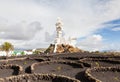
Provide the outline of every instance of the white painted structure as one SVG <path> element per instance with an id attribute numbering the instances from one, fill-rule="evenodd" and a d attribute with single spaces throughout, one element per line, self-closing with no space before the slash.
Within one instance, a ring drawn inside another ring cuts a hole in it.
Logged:
<path id="1" fill-rule="evenodd" d="M 29 55 L 33 54 L 33 51 L 24 51 L 25 55 Z"/>
<path id="2" fill-rule="evenodd" d="M 62 33 L 63 29 L 63 22 L 62 22 L 60 17 L 58 17 L 57 21 L 55 25 L 56 25 L 56 34 L 57 32 L 56 37 L 54 43 L 55 44 L 54 53 L 56 52 L 57 46 L 59 44 L 66 44 L 74 46 L 74 44 L 71 44 L 74 42 L 71 42 L 76 40 L 76 38 L 71 38 L 70 36 L 68 40 L 65 40 L 64 36 L 63 38 L 63 31 Z"/>
<path id="3" fill-rule="evenodd" d="M 6 56 L 6 52 L 4 51 L 0 51 L 0 56 Z M 11 56 L 13 52 L 14 51 L 9 51 L 8 56 Z"/>
<path id="4" fill-rule="evenodd" d="M 65 44 L 65 38 L 64 40 L 62 30 L 63 22 L 62 24 L 61 18 L 58 17 L 57 21 L 55 25 L 56 25 L 56 30 L 57 34 L 55 40 L 55 44 Z"/>
<path id="5" fill-rule="evenodd" d="M 17 56 L 22 55 L 21 52 L 24 52 L 24 55 L 29 55 L 33 54 L 33 53 L 32 49 L 31 51 L 26 51 L 28 50 L 24 51 L 11 51 L 7 54 L 10 56 L 15 55 Z M 6 52 L 4 51 L 0 51 L 0 56 L 6 56 Z M 15 52 L 17 53 L 14 53 Z"/>
<path id="6" fill-rule="evenodd" d="M 58 17 L 57 21 L 55 25 L 56 25 L 56 30 L 57 34 L 54 42 L 55 43 L 54 54 L 56 51 L 58 43 L 59 44 L 65 44 L 65 39 L 63 37 L 62 28 L 63 24 L 60 17 Z"/>

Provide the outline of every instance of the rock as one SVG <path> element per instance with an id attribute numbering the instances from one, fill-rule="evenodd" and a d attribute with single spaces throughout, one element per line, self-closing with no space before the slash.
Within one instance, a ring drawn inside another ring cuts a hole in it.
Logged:
<path id="1" fill-rule="evenodd" d="M 79 52 L 83 52 L 83 51 L 76 47 L 70 45 L 62 44 L 58 44 L 57 46 L 56 53 L 70 53 Z M 56 45 L 52 44 L 46 49 L 45 53 L 53 53 L 54 51 L 55 46 Z"/>
<path id="2" fill-rule="evenodd" d="M 57 45 L 57 51 L 55 52 L 60 53 L 61 53 L 65 51 L 63 46 L 61 45 Z"/>

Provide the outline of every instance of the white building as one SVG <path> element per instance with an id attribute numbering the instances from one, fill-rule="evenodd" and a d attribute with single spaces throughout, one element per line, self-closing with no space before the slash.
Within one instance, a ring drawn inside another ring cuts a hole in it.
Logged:
<path id="1" fill-rule="evenodd" d="M 6 56 L 6 52 L 4 51 L 0 51 L 0 56 Z M 10 56 L 12 55 L 13 51 L 11 51 L 7 54 Z"/>

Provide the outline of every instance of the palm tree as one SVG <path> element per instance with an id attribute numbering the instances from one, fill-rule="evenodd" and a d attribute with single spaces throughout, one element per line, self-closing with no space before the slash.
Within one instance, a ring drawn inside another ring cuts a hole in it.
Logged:
<path id="1" fill-rule="evenodd" d="M 6 57 L 8 57 L 9 53 L 8 55 L 9 51 L 14 50 L 14 46 L 10 43 L 8 42 L 4 42 L 1 46 L 1 50 L 5 51 L 6 53 Z"/>

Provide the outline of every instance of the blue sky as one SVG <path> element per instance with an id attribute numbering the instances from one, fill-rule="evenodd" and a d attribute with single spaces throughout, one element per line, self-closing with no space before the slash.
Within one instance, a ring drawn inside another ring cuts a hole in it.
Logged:
<path id="1" fill-rule="evenodd" d="M 116 19 L 116 20 L 109 21 L 104 23 L 103 26 L 104 24 L 104 28 L 97 30 L 96 33 L 101 35 L 102 37 L 103 35 L 104 41 L 103 42 L 108 44 L 108 45 L 112 45 L 110 44 L 115 45 L 110 49 L 115 50 L 119 50 L 120 46 L 119 48 L 120 44 L 119 45 L 120 41 L 120 37 L 119 39 L 120 35 L 120 19 Z M 110 46 L 110 47 L 111 47 L 112 46 Z"/>
<path id="2" fill-rule="evenodd" d="M 120 33 L 120 19 L 115 19 L 117 20 L 111 20 L 113 21 L 106 22 L 102 25 L 104 25 L 104 28 L 98 30 L 95 32 L 101 35 L 105 37 L 104 38 L 106 39 L 106 41 L 111 43 L 114 42 L 119 43 L 120 41 L 120 37 L 119 39 Z"/>
<path id="3" fill-rule="evenodd" d="M 16 49 L 17 48 L 21 48 L 30 49 L 42 47 L 48 47 L 50 43 L 54 43 L 55 33 L 55 25 L 57 18 L 57 17 L 61 17 L 64 24 L 63 26 L 63 30 L 65 34 L 65 38 L 67 39 L 69 37 L 77 38 L 77 41 L 72 43 L 76 43 L 76 46 L 82 49 L 87 50 L 116 50 L 120 51 L 120 43 L 119 45 L 120 39 L 119 40 L 120 30 L 120 7 L 119 2 L 120 4 L 120 0 L 0 0 L 0 44 L 1 44 L 6 41 L 12 42 Z"/>

